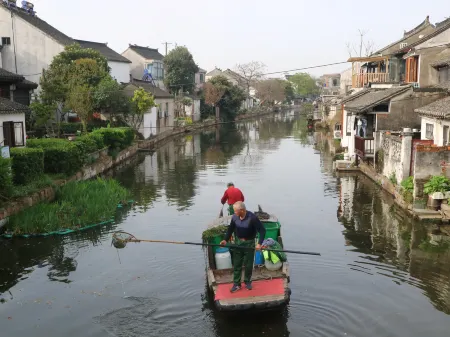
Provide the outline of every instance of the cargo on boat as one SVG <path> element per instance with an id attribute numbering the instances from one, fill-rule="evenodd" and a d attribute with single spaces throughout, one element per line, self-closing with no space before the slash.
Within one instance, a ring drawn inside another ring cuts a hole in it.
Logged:
<path id="1" fill-rule="evenodd" d="M 268 310 L 279 309 L 289 303 L 291 291 L 289 287 L 290 280 L 288 263 L 285 259 L 274 264 L 269 259 L 265 260 L 263 252 L 254 251 L 254 264 L 252 278 L 252 290 L 247 290 L 244 286 L 238 291 L 231 294 L 230 289 L 233 284 L 233 247 L 207 246 L 207 277 L 209 289 L 217 309 L 223 311 Z M 275 215 L 270 215 L 264 212 L 259 208 L 259 212 L 254 212 L 258 217 L 266 229 L 265 239 L 271 238 L 279 244 L 278 249 L 284 249 L 282 240 L 280 223 Z M 203 241 L 212 244 L 219 244 L 223 239 L 231 220 L 231 215 L 216 219 L 203 233 Z M 234 234 L 229 244 L 234 245 Z M 267 251 L 265 255 L 275 253 Z"/>

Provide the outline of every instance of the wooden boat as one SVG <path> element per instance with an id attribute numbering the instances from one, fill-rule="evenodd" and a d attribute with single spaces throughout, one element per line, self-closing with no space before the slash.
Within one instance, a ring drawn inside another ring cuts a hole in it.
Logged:
<path id="1" fill-rule="evenodd" d="M 242 282 L 242 289 L 232 294 L 230 290 L 233 284 L 233 269 L 216 269 L 215 254 L 215 250 L 220 247 L 215 247 L 207 246 L 207 277 L 209 290 L 214 297 L 214 303 L 217 309 L 221 311 L 271 310 L 282 308 L 289 303 L 291 291 L 289 287 L 290 278 L 289 275 L 289 266 L 287 261 L 283 263 L 281 268 L 275 271 L 267 269 L 265 265 L 254 265 L 252 277 L 252 290 L 247 290 Z M 260 208 L 258 212 L 254 212 L 258 217 L 266 229 L 266 238 L 271 237 L 279 243 L 283 247 L 280 224 L 276 216 L 264 213 Z M 230 223 L 231 216 L 225 216 L 217 219 L 209 226 L 207 231 L 215 231 L 216 235 L 202 240 L 216 244 L 220 243 L 226 230 Z M 243 272 L 242 281 L 244 278 L 244 269 Z M 234 244 L 233 239 L 230 244 Z"/>

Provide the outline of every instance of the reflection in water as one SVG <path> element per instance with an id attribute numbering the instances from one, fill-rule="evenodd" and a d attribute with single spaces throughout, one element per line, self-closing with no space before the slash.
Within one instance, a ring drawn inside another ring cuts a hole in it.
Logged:
<path id="1" fill-rule="evenodd" d="M 360 259 L 349 264 L 349 269 L 371 275 L 377 274 L 391 278 L 398 285 L 405 283 L 422 289 L 436 308 L 450 315 L 450 250 L 448 246 L 433 246 L 430 242 L 430 238 L 437 236 L 448 237 L 448 229 L 433 225 L 426 225 L 414 220 L 396 205 L 392 197 L 375 184 L 366 176 L 359 174 L 342 174 L 337 179 L 336 187 L 339 193 L 338 218 L 344 227 L 343 234 L 345 238 L 345 244 L 353 251 L 365 254 Z M 328 172 L 332 172 L 332 165 L 328 160 L 334 154 L 331 149 L 334 142 L 330 137 L 321 133 L 316 136 L 317 144 L 321 146 L 324 168 Z"/>
<path id="2" fill-rule="evenodd" d="M 447 336 L 450 325 L 450 257 L 445 245 L 435 246 L 435 242 L 449 236 L 446 228 L 414 222 L 394 206 L 393 199 L 362 175 L 336 175 L 332 169 L 332 159 L 338 145 L 331 136 L 317 132 L 308 132 L 306 118 L 290 113 L 282 113 L 271 117 L 224 125 L 168 142 L 153 152 L 143 152 L 105 175 L 116 177 L 132 191 L 136 206 L 116 213 L 116 224 L 68 236 L 28 240 L 0 240 L 0 298 L 7 302 L 0 304 L 0 322 L 4 336 L 48 336 L 51 327 L 51 335 L 80 336 L 218 336 L 223 337 L 246 336 Z M 216 311 L 206 288 L 204 255 L 200 248 L 180 245 L 134 244 L 120 251 L 110 247 L 111 232 L 118 229 L 128 231 L 139 237 L 183 241 L 198 241 L 206 224 L 219 213 L 219 201 L 227 181 L 233 181 L 243 188 L 251 208 L 260 203 L 281 218 L 287 248 L 319 251 L 323 254 L 320 259 L 290 254 L 292 299 L 288 308 L 278 314 L 228 315 Z"/>

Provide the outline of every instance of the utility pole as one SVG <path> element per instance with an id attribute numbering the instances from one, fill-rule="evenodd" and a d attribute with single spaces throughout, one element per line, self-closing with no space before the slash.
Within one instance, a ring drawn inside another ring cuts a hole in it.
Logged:
<path id="1" fill-rule="evenodd" d="M 169 45 L 173 44 L 168 42 L 164 42 L 161 44 L 165 45 L 165 56 L 167 56 L 168 46 Z"/>

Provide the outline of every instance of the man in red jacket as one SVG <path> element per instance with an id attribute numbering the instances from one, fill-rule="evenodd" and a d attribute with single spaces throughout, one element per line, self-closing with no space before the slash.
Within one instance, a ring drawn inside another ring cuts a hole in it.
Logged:
<path id="1" fill-rule="evenodd" d="M 244 202 L 244 196 L 240 189 L 236 188 L 232 182 L 231 182 L 227 184 L 227 190 L 225 191 L 223 196 L 221 200 L 222 205 L 224 205 L 228 200 L 228 206 L 229 204 L 228 210 L 228 214 L 230 215 L 234 214 L 234 212 L 233 205 L 238 201 Z"/>

